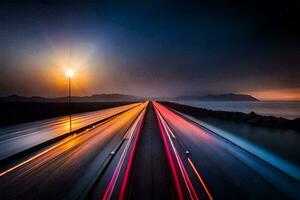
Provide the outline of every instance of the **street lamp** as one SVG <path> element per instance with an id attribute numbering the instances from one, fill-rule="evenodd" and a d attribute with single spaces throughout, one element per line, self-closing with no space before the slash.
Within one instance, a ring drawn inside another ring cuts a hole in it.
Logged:
<path id="1" fill-rule="evenodd" d="M 66 76 L 68 77 L 69 81 L 69 105 L 71 102 L 71 79 L 74 75 L 74 71 L 72 69 L 68 69 L 66 72 Z"/>
<path id="2" fill-rule="evenodd" d="M 68 99 L 69 103 L 68 101 L 69 105 L 69 117 L 70 121 L 69 119 L 70 127 L 70 133 L 72 128 L 71 125 L 71 79 L 74 75 L 75 74 L 73 70 L 72 69 L 68 69 L 66 72 L 66 76 L 68 77 L 69 83 L 69 97 Z"/>

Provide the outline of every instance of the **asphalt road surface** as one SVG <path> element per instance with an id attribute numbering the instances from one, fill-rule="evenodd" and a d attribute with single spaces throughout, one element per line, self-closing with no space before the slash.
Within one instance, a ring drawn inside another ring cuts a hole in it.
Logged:
<path id="1" fill-rule="evenodd" d="M 299 181 L 281 171 L 245 149 L 226 138 L 183 115 L 156 102 L 134 104 L 82 114 L 73 118 L 75 124 L 72 128 L 81 130 L 12 160 L 0 160 L 0 199 L 104 199 L 194 199 L 300 199 L 300 192 Z M 64 134 L 68 131 L 68 121 L 65 117 L 30 123 L 3 129 L 4 133 L 0 136 L 0 155 L 4 158 Z"/>
<path id="2" fill-rule="evenodd" d="M 152 104 L 149 104 L 143 127 L 139 143 L 137 148 L 135 162 L 132 172 L 132 177 L 131 181 L 129 185 L 129 189 L 127 198 L 139 200 L 140 199 L 175 199 L 176 195 L 173 187 L 172 186 L 172 180 L 171 173 L 169 169 L 166 156 L 164 152 L 163 142 L 161 138 L 159 127 L 156 119 L 154 109 Z"/>
<path id="3" fill-rule="evenodd" d="M 62 116 L 45 120 L 6 127 L 1 127 L 0 130 L 0 160 L 4 159 L 10 156 L 46 141 L 62 135 L 70 131 L 70 116 Z M 112 108 L 105 109 L 98 111 L 72 115 L 71 120 L 71 130 L 73 131 L 85 126 L 112 116 L 129 109 L 137 105 L 138 104 L 131 104 Z"/>
<path id="4" fill-rule="evenodd" d="M 158 103 L 154 103 L 157 115 L 160 122 L 162 132 L 165 136 L 165 142 L 169 147 L 171 160 L 175 166 L 175 175 L 178 179 L 178 185 L 177 190 L 178 194 L 184 198 L 196 199 L 198 198 L 213 199 L 211 198 L 220 199 L 297 199 L 300 197 L 299 188 L 299 182 L 269 165 L 252 154 L 233 144 L 229 141 L 191 121 L 177 113 Z"/>
<path id="5" fill-rule="evenodd" d="M 98 125 L 92 129 L 66 138 L 58 143 L 53 145 L 39 153 L 33 157 L 27 159 L 1 173 L 0 182 L 0 193 L 1 199 L 65 199 L 71 196 L 73 198 L 81 195 L 85 187 L 76 188 L 77 181 L 80 181 L 82 185 L 87 185 L 93 179 L 93 175 L 97 173 L 97 169 L 100 169 L 106 158 L 110 153 L 123 138 L 128 129 L 143 109 L 145 109 L 146 104 L 144 103 L 116 117 Z M 92 165 L 97 165 L 94 169 Z M 93 168 L 94 172 L 89 171 Z M 80 177 L 85 176 L 84 180 Z M 76 191 L 72 189 L 77 188 Z"/>

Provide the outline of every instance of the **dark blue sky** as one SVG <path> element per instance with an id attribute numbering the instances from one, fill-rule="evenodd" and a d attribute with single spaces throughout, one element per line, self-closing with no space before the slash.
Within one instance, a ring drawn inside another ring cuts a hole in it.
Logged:
<path id="1" fill-rule="evenodd" d="M 139 1 L 133 2 L 118 1 L 77 3 L 68 2 L 58 3 L 39 1 L 26 3 L 14 2 L 0 3 L 0 95 L 18 94 L 27 95 L 59 96 L 65 94 L 65 90 L 53 81 L 58 73 L 51 73 L 64 65 L 80 65 L 79 69 L 76 94 L 83 95 L 106 92 L 116 92 L 147 96 L 171 96 L 176 95 L 233 92 L 260 94 L 270 91 L 289 91 L 298 92 L 300 87 L 300 56 L 299 23 L 300 3 L 267 1 L 263 3 L 252 1 L 240 3 L 221 3 L 216 1 L 212 3 L 188 2 Z M 79 80 L 79 74 L 85 74 L 84 80 Z"/>

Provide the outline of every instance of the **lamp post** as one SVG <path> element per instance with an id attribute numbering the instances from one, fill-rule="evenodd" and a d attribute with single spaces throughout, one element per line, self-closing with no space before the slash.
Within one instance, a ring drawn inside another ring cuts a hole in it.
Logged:
<path id="1" fill-rule="evenodd" d="M 69 109 L 69 119 L 70 131 L 70 133 L 72 128 L 71 123 L 71 79 L 74 75 L 74 71 L 72 69 L 68 69 L 66 72 L 66 76 L 68 77 L 69 87 L 69 95 L 68 99 Z"/>

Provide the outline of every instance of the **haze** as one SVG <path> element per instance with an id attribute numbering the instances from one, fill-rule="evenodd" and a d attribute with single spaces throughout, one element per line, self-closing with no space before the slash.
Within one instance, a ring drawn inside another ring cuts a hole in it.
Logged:
<path id="1" fill-rule="evenodd" d="M 128 3 L 83 3 L 79 4 L 34 2 L 30 3 L 0 3 L 0 96 L 15 94 L 30 96 L 36 95 L 50 97 L 63 96 L 67 94 L 64 72 L 70 66 L 75 69 L 74 84 L 74 95 L 89 95 L 97 93 L 119 93 L 150 97 L 232 92 L 250 94 L 260 99 L 273 100 L 300 100 L 300 88 L 299 13 L 300 3 L 267 2 L 263 3 L 252 1 L 232 4 L 214 3 L 164 3 L 145 3 L 139 1 Z"/>

